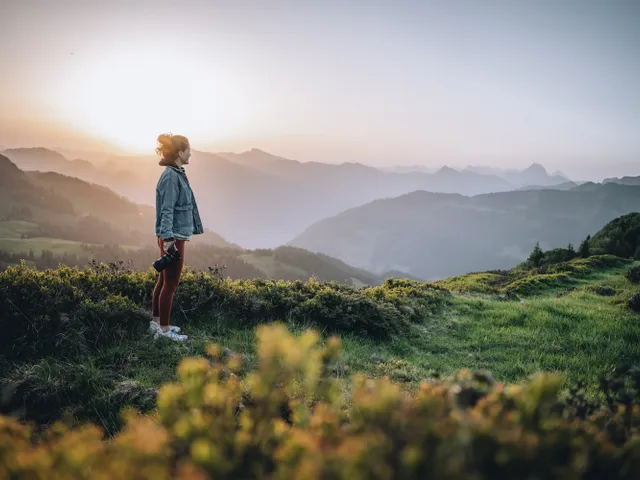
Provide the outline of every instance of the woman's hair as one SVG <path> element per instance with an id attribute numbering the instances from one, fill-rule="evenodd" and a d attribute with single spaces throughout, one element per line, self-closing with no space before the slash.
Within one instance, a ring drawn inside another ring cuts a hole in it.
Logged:
<path id="1" fill-rule="evenodd" d="M 173 164 L 177 160 L 179 152 L 187 150 L 190 145 L 188 139 L 182 135 L 162 134 L 158 136 L 157 141 L 156 153 L 162 157 L 161 161 L 158 163 L 163 166 Z"/>

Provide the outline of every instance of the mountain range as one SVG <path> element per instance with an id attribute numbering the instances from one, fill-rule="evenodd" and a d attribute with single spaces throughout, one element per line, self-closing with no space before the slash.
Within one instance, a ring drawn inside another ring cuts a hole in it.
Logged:
<path id="1" fill-rule="evenodd" d="M 625 185 L 629 185 L 640 186 L 640 176 L 626 176 L 618 178 L 613 177 L 604 179 L 603 183 L 613 183 Z"/>
<path id="2" fill-rule="evenodd" d="M 511 268 L 525 259 L 537 242 L 545 249 L 576 244 L 618 216 L 640 210 L 640 187 L 612 184 L 589 183 L 565 190 L 537 189 L 486 194 L 470 197 L 457 194 L 442 194 L 418 191 L 390 199 L 381 199 L 318 222 L 289 243 L 315 252 L 321 252 L 340 259 L 352 265 L 376 272 L 394 269 L 405 271 L 425 280 L 435 280 L 472 271 Z"/>
<path id="3" fill-rule="evenodd" d="M 303 232 L 310 224 L 381 198 L 392 198 L 418 190 L 424 190 L 436 193 L 456 193 L 469 196 L 487 193 L 511 191 L 528 185 L 558 185 L 568 180 L 564 177 L 548 174 L 542 165 L 535 164 L 523 171 L 495 172 L 477 172 L 469 168 L 461 171 L 445 166 L 434 172 L 388 172 L 358 163 L 331 164 L 315 162 L 301 162 L 272 155 L 257 148 L 240 154 L 227 152 L 217 154 L 195 151 L 188 169 L 188 174 L 199 202 L 204 223 L 230 241 L 248 248 L 267 248 L 282 245 Z M 79 159 L 69 160 L 59 152 L 41 148 L 8 150 L 3 153 L 21 168 L 27 170 L 54 171 L 103 185 L 139 204 L 154 205 L 155 186 L 160 170 L 155 156 L 123 156 L 94 158 L 93 163 Z"/>
<path id="4" fill-rule="evenodd" d="M 55 267 L 60 263 L 83 267 L 92 259 L 102 262 L 130 261 L 133 268 L 146 271 L 159 254 L 153 233 L 155 212 L 153 207 L 137 204 L 105 187 L 55 172 L 22 171 L 7 157 L 0 155 L 0 268 L 24 258 L 43 268 Z M 193 238 L 186 261 L 189 267 L 205 271 L 215 265 L 226 265 L 224 274 L 234 278 L 267 278 L 289 280 L 306 280 L 313 276 L 325 281 L 333 281 L 357 286 L 382 284 L 383 277 L 351 266 L 337 259 L 288 246 L 283 246 L 273 250 L 245 250 L 224 240 L 220 235 L 208 230 L 202 235 Z M 405 276 L 400 272 L 388 272 L 385 276 Z"/>
<path id="5" fill-rule="evenodd" d="M 634 178 L 608 179 L 604 184 L 573 182 L 560 173 L 549 174 L 543 166 L 535 163 L 523 171 L 473 167 L 457 170 L 446 166 L 430 173 L 385 171 L 357 163 L 330 164 L 294 161 L 256 149 L 241 153 L 195 151 L 187 171 L 198 201 L 207 232 L 198 242 L 240 250 L 291 245 L 327 255 L 378 275 L 394 272 L 394 276 L 410 275 L 424 279 L 437 279 L 474 270 L 511 267 L 523 260 L 538 240 L 543 248 L 563 246 L 597 230 L 617 216 L 640 209 L 639 189 L 619 183 L 635 184 Z M 30 222 L 38 228 L 27 230 L 41 236 L 100 244 L 114 244 L 134 247 L 147 244 L 153 231 L 155 186 L 161 170 L 156 156 L 114 156 L 91 154 L 92 161 L 66 158 L 61 152 L 40 148 L 6 150 L 0 165 L 2 202 L 0 213 L 3 218 Z"/>
<path id="6" fill-rule="evenodd" d="M 6 224 L 19 225 L 23 229 L 28 225 L 29 236 L 45 239 L 54 239 L 100 245 L 113 244 L 128 246 L 138 246 L 149 242 L 154 233 L 155 211 L 153 207 L 137 204 L 104 186 L 87 182 L 74 177 L 50 171 L 23 171 L 4 155 L 0 155 L 0 223 L 4 222 L 3 229 L 5 233 L 9 228 Z M 232 245 L 208 229 L 197 241 L 220 246 Z"/>

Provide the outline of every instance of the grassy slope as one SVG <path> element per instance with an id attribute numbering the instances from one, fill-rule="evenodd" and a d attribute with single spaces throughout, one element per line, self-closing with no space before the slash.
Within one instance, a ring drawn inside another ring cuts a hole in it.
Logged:
<path id="1" fill-rule="evenodd" d="M 371 375 L 388 374 L 397 380 L 413 383 L 435 372 L 446 375 L 461 368 L 490 370 L 501 381 L 519 381 L 538 370 L 564 372 L 570 384 L 582 379 L 595 387 L 599 373 L 622 360 L 640 359 L 640 317 L 626 309 L 625 300 L 640 288 L 628 282 L 623 275 L 629 266 L 601 269 L 582 278 L 572 280 L 574 290 L 560 295 L 556 287 L 534 297 L 524 298 L 524 303 L 504 300 L 495 295 L 455 295 L 450 305 L 419 326 L 412 326 L 407 335 L 390 342 L 375 341 L 353 336 L 343 336 L 345 348 L 344 372 L 363 371 Z M 130 365 L 129 375 L 150 387 L 172 376 L 180 356 L 200 354 L 206 342 L 211 340 L 248 355 L 249 363 L 253 357 L 253 335 L 252 331 L 231 329 L 218 323 L 216 317 L 197 321 L 187 330 L 193 341 L 183 345 L 168 344 L 152 345 L 145 339 L 134 340 L 112 352 L 106 352 L 102 361 L 111 362 L 114 356 L 124 358 L 135 352 L 136 361 Z M 603 296 L 594 292 L 598 286 L 607 286 L 617 290 L 614 296 Z M 181 323 L 178 315 L 176 323 Z"/>
<path id="2" fill-rule="evenodd" d="M 86 243 L 63 239 L 37 236 L 39 231 L 39 227 L 37 223 L 17 220 L 11 220 L 7 221 L 0 221 L 0 250 L 10 253 L 26 253 L 32 250 L 35 255 L 40 255 L 42 251 L 46 250 L 51 251 L 54 255 L 59 256 L 66 254 L 86 255 L 90 253 L 85 249 L 85 245 L 92 245 Z M 128 250 L 138 248 L 134 246 L 121 245 L 121 248 Z M 30 235 L 35 235 L 31 238 L 21 238 L 21 234 Z"/>
<path id="3" fill-rule="evenodd" d="M 623 275 L 628 267 L 616 267 L 597 271 L 580 279 L 571 279 L 572 291 L 560 293 L 556 286 L 534 297 L 524 298 L 522 302 L 505 300 L 495 295 L 456 295 L 450 307 L 421 327 L 416 327 L 406 339 L 389 345 L 379 345 L 359 339 L 345 342 L 349 363 L 358 369 L 376 371 L 369 358 L 376 354 L 386 359 L 401 359 L 409 362 L 410 366 L 397 369 L 382 369 L 402 377 L 408 369 L 412 374 L 406 376 L 412 380 L 434 371 L 447 374 L 460 368 L 481 369 L 488 370 L 502 381 L 519 381 L 537 370 L 564 372 L 569 383 L 583 380 L 595 387 L 599 373 L 615 365 L 618 361 L 640 359 L 640 318 L 626 308 L 626 299 L 640 288 L 629 283 Z M 611 287 L 616 293 L 610 297 L 595 293 L 601 286 Z"/>
<path id="4" fill-rule="evenodd" d="M 378 341 L 350 334 L 342 336 L 344 348 L 342 363 L 335 372 L 340 376 L 361 372 L 374 376 L 387 375 L 411 389 L 422 379 L 433 374 L 446 375 L 463 368 L 488 370 L 500 381 L 518 382 L 537 370 L 566 373 L 567 386 L 583 379 L 593 393 L 596 389 L 599 375 L 625 359 L 640 367 L 640 316 L 631 312 L 626 305 L 626 298 L 640 290 L 640 285 L 633 285 L 624 277 L 628 264 L 604 268 L 566 280 L 564 287 L 554 286 L 520 300 L 506 300 L 502 294 L 454 294 L 446 304 L 421 322 L 410 324 L 406 332 L 390 341 Z M 250 369 L 255 365 L 254 332 L 247 328 L 235 328 L 223 310 L 198 318 L 177 308 L 173 322 L 183 326 L 191 341 L 181 344 L 162 339 L 154 342 L 148 335 L 132 335 L 126 340 L 82 358 L 74 367 L 72 377 L 62 371 L 60 362 L 46 358 L 24 366 L 8 380 L 29 381 L 32 398 L 47 397 L 47 405 L 41 408 L 46 412 L 55 403 L 74 406 L 109 430 L 117 429 L 119 404 L 113 389 L 114 383 L 125 390 L 132 379 L 141 387 L 155 387 L 175 378 L 176 368 L 182 357 L 203 355 L 206 343 L 214 342 L 245 355 L 245 368 Z M 15 368 L 5 364 L 3 368 L 7 372 Z M 296 325 L 299 332 L 306 325 Z"/>

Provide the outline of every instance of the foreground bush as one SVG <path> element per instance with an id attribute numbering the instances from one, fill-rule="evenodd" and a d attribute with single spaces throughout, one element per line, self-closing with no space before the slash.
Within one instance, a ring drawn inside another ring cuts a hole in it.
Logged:
<path id="1" fill-rule="evenodd" d="M 225 356 L 217 345 L 208 347 L 208 358 L 185 359 L 178 368 L 178 382 L 164 385 L 159 392 L 157 413 L 148 417 L 125 412 L 126 426 L 119 435 L 105 442 L 99 429 L 91 426 L 68 428 L 58 424 L 40 436 L 8 417 L 0 417 L 0 478 L 25 479 L 206 479 L 277 479 L 446 479 L 583 478 L 640 479 L 640 409 L 637 395 L 625 391 L 617 397 L 609 396 L 609 406 L 597 409 L 582 403 L 568 407 L 559 401 L 560 377 L 539 375 L 522 385 L 498 385 L 488 375 L 472 375 L 464 371 L 452 380 L 423 382 L 417 392 L 409 394 L 387 379 L 370 380 L 358 375 L 345 383 L 329 375 L 340 354 L 340 341 L 334 338 L 321 347 L 318 335 L 309 330 L 296 339 L 281 324 L 258 328 L 258 366 L 243 379 L 236 375 L 242 364 L 237 355 Z"/>

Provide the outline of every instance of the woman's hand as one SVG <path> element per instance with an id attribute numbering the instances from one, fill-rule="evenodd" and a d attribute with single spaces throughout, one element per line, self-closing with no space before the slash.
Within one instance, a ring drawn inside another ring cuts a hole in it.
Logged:
<path id="1" fill-rule="evenodd" d="M 174 239 L 168 239 L 163 241 L 163 248 L 165 253 L 170 252 L 168 251 L 173 250 L 176 248 L 175 243 L 176 243 Z"/>

